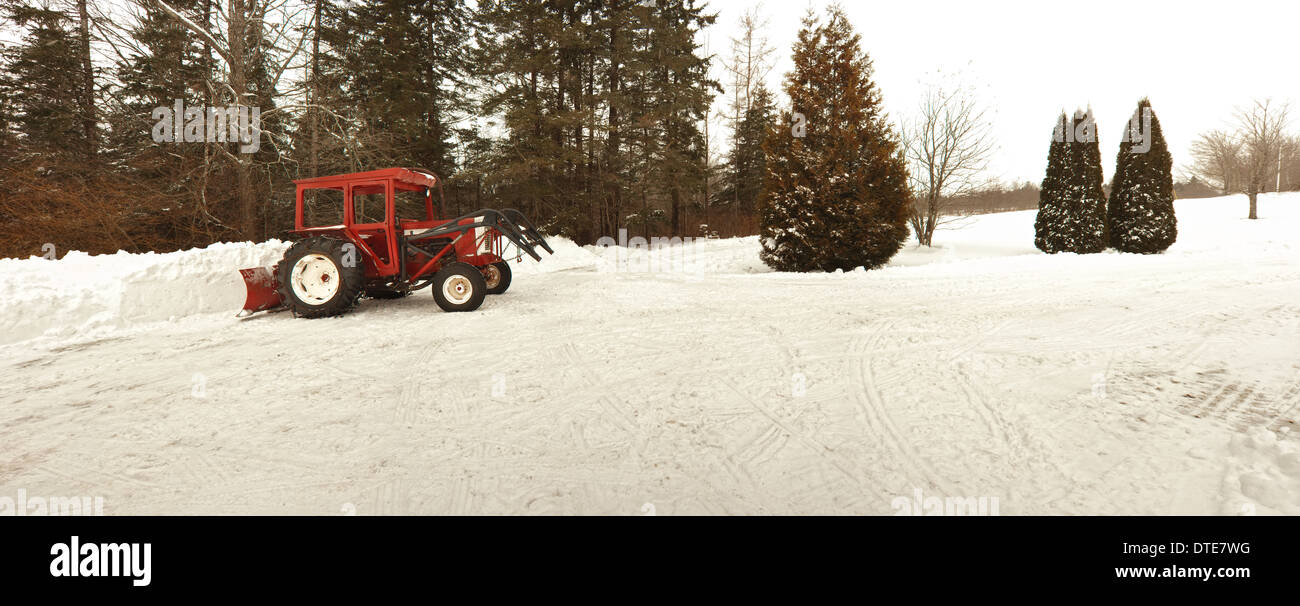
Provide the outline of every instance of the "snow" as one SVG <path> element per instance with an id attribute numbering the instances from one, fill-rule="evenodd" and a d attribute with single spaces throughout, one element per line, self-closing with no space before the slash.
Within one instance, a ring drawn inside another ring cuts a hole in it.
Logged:
<path id="1" fill-rule="evenodd" d="M 1179 241 L 1164 255 L 1044 255 L 1032 248 L 1034 212 L 977 216 L 936 234 L 934 250 L 909 244 L 885 269 L 827 274 L 778 274 L 761 265 L 757 238 L 699 240 L 646 250 L 583 246 L 554 237 L 555 256 L 516 262 L 514 287 L 473 314 L 441 313 L 426 291 L 399 301 L 365 301 L 348 317 L 311 321 L 276 312 L 235 320 L 244 295 L 236 269 L 274 263 L 285 243 L 223 244 L 179 253 L 0 260 L 0 300 L 10 312 L 0 324 L 0 497 L 28 494 L 102 496 L 108 514 L 291 513 L 643 513 L 791 513 L 894 514 L 894 500 L 915 495 L 996 499 L 1000 514 L 1299 514 L 1300 460 L 1292 427 L 1300 405 L 1300 195 L 1261 196 L 1259 221 L 1245 220 L 1245 197 L 1178 201 Z"/>
<path id="2" fill-rule="evenodd" d="M 69 337 L 111 329 L 160 322 L 202 314 L 224 313 L 242 307 L 244 296 L 243 281 L 234 269 L 272 265 L 289 245 L 275 240 L 261 244 L 241 243 L 217 243 L 206 248 L 170 253 L 91 255 L 74 251 L 57 261 L 35 257 L 26 260 L 0 259 L 0 300 L 14 312 L 0 319 L 0 344 L 12 343 L 40 336 Z"/>

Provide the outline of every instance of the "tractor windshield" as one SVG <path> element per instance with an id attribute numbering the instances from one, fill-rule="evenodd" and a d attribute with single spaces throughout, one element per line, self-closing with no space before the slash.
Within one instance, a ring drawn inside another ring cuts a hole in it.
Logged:
<path id="1" fill-rule="evenodd" d="M 303 190 L 303 223 L 305 227 L 316 227 L 344 225 L 344 193 L 342 188 L 313 188 Z"/>
<path id="2" fill-rule="evenodd" d="M 431 219 L 428 209 L 428 205 L 430 193 L 428 188 L 400 185 L 395 192 L 395 198 L 396 216 L 398 221 L 425 221 Z"/>

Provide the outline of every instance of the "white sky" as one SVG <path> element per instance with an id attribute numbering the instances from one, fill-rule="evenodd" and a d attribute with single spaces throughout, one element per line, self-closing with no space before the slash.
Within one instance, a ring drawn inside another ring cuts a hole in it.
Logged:
<path id="1" fill-rule="evenodd" d="M 1106 177 L 1109 181 L 1120 135 L 1139 98 L 1149 96 L 1174 156 L 1175 170 L 1189 163 L 1187 149 L 1200 132 L 1228 124 L 1234 109 L 1256 97 L 1300 101 L 1300 0 L 1094 0 L 1087 2 L 1057 2 L 1050 0 L 843 0 L 842 4 L 875 64 L 876 77 L 892 119 L 896 120 L 916 105 L 923 82 L 934 80 L 937 69 L 944 74 L 961 72 L 961 81 L 974 87 L 981 101 L 995 111 L 994 130 L 1000 148 L 989 175 L 1008 181 L 1042 181 L 1052 128 L 1060 111 L 1092 105 L 1098 121 Z M 803 15 L 811 5 L 821 14 L 828 2 L 766 0 L 760 7 L 769 20 L 767 35 L 779 58 L 769 86 L 776 91 L 791 65 L 789 54 Z M 711 0 L 707 9 L 720 14 L 708 37 L 712 53 L 726 55 L 740 15 L 757 3 L 753 0 Z"/>

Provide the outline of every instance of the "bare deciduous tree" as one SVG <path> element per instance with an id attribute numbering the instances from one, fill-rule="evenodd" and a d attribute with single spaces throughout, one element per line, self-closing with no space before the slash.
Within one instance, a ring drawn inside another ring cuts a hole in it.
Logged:
<path id="1" fill-rule="evenodd" d="M 1290 136 L 1283 147 L 1281 168 L 1279 172 L 1278 191 L 1292 191 L 1300 184 L 1300 136 Z"/>
<path id="2" fill-rule="evenodd" d="M 1217 186 L 1225 196 L 1237 190 L 1242 170 L 1242 143 L 1233 133 L 1222 130 L 1215 130 L 1203 134 L 1194 142 L 1190 150 L 1193 158 L 1192 173 Z"/>
<path id="3" fill-rule="evenodd" d="M 909 221 L 920 244 L 932 247 L 933 234 L 938 227 L 955 219 L 945 215 L 945 201 L 971 193 L 980 185 L 979 177 L 986 169 L 996 147 L 992 137 L 992 127 L 985 110 L 966 89 L 945 90 L 939 87 L 931 87 L 924 95 L 918 113 L 911 123 L 902 128 L 903 143 L 909 166 L 913 203 Z"/>
<path id="4" fill-rule="evenodd" d="M 1242 173 L 1244 180 L 1242 187 L 1249 198 L 1249 219 L 1257 219 L 1257 198 L 1259 193 L 1266 191 L 1278 174 L 1280 160 L 1285 142 L 1289 108 L 1288 104 L 1275 104 L 1270 100 L 1256 100 L 1252 106 L 1238 110 L 1236 116 L 1238 123 L 1238 136 L 1242 147 Z"/>
<path id="5" fill-rule="evenodd" d="M 738 23 L 740 34 L 731 39 L 732 59 L 723 61 L 723 67 L 731 77 L 732 101 L 730 120 L 732 129 L 735 130 L 749 109 L 754 89 L 766 80 L 775 66 L 774 57 L 776 49 L 771 46 L 763 33 L 769 22 L 761 16 L 761 3 L 751 8 L 741 16 Z"/>

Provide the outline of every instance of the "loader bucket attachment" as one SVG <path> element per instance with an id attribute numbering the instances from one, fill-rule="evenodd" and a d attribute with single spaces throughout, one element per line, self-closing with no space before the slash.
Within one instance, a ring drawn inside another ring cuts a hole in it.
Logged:
<path id="1" fill-rule="evenodd" d="M 500 212 L 509 221 L 514 223 L 521 235 L 525 237 L 531 245 L 542 247 L 548 254 L 554 254 L 554 251 L 541 234 L 536 229 L 524 216 L 520 211 L 513 209 L 505 209 Z"/>
<path id="2" fill-rule="evenodd" d="M 237 317 L 244 317 L 254 313 L 279 307 L 283 304 L 282 296 L 279 291 L 277 282 L 268 268 L 252 268 L 250 269 L 241 269 L 240 273 L 245 283 L 247 292 L 246 301 L 242 310 Z"/>

